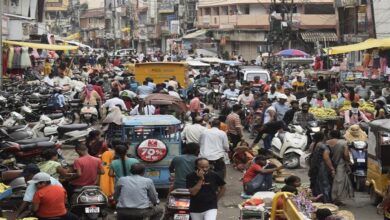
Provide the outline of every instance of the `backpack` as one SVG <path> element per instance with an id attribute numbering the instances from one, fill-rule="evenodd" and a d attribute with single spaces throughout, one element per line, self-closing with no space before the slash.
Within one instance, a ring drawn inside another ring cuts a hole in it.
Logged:
<path id="1" fill-rule="evenodd" d="M 59 94 L 57 93 L 49 97 L 48 101 L 48 105 L 47 106 L 51 108 L 57 108 L 61 107 L 59 96 Z"/>

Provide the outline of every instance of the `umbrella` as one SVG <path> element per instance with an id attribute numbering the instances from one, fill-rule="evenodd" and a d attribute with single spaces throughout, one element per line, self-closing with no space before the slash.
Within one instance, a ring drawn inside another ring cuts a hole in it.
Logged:
<path id="1" fill-rule="evenodd" d="M 279 56 L 296 57 L 307 57 L 310 55 L 300 50 L 294 49 L 285 49 L 287 50 L 283 50 L 275 54 Z"/>

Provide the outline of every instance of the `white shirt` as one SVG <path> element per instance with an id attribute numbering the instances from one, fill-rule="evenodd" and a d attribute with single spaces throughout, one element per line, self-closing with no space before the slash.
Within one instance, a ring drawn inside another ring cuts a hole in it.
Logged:
<path id="1" fill-rule="evenodd" d="M 62 86 L 69 84 L 67 85 L 71 84 L 71 79 L 69 77 L 65 76 L 63 78 L 59 77 L 55 77 L 54 79 L 54 83 L 61 87 L 64 87 Z"/>
<path id="2" fill-rule="evenodd" d="M 168 91 L 168 94 L 171 96 L 177 97 L 177 98 L 181 99 L 180 95 L 176 92 L 174 91 Z"/>
<path id="3" fill-rule="evenodd" d="M 174 90 L 177 90 L 178 88 L 178 82 L 177 82 L 173 80 L 169 80 L 168 85 L 168 86 L 172 86 Z"/>
<path id="4" fill-rule="evenodd" d="M 268 99 L 272 100 L 273 99 L 277 98 L 280 93 L 278 92 L 273 93 L 273 94 L 270 92 L 268 92 L 267 95 Z"/>
<path id="5" fill-rule="evenodd" d="M 186 143 L 197 143 L 199 144 L 201 134 L 205 131 L 207 130 L 207 128 L 199 124 L 193 124 L 185 126 L 181 134 L 182 138 L 186 140 Z"/>
<path id="6" fill-rule="evenodd" d="M 238 101 L 239 102 L 240 102 L 245 105 L 248 106 L 254 101 L 254 97 L 253 94 L 249 94 L 247 97 L 245 94 L 241 94 L 240 96 L 239 94 Z"/>
<path id="7" fill-rule="evenodd" d="M 113 97 L 115 98 L 108 99 L 102 106 L 102 108 L 104 108 L 108 107 L 110 111 L 112 108 L 113 107 L 118 105 L 121 106 L 122 110 L 126 111 L 127 109 L 127 108 L 123 100 L 117 97 Z"/>
<path id="8" fill-rule="evenodd" d="M 146 105 L 143 110 L 144 111 L 144 115 L 154 115 L 155 113 L 155 107 L 152 105 Z M 131 110 L 130 115 L 141 115 L 139 111 L 139 105 L 137 105 Z"/>
<path id="9" fill-rule="evenodd" d="M 222 131 L 217 128 L 214 127 L 206 130 L 201 134 L 199 143 L 200 145 L 200 156 L 212 161 L 217 160 L 224 157 L 225 153 L 229 151 L 229 143 L 228 138 L 226 133 Z"/>
<path id="10" fill-rule="evenodd" d="M 53 87 L 54 87 L 54 80 L 49 77 L 50 76 L 45 76 L 43 80 L 43 82 Z"/>
<path id="11" fill-rule="evenodd" d="M 226 89 L 223 93 L 224 95 L 227 99 L 232 98 L 238 97 L 239 93 L 239 91 L 240 90 L 236 89 L 233 91 L 230 90 L 232 89 Z"/>
<path id="12" fill-rule="evenodd" d="M 264 120 L 263 124 L 265 124 L 271 121 L 271 117 L 269 113 L 272 112 L 270 111 L 276 112 L 275 108 L 273 106 L 269 106 L 271 107 L 268 107 L 264 114 Z"/>

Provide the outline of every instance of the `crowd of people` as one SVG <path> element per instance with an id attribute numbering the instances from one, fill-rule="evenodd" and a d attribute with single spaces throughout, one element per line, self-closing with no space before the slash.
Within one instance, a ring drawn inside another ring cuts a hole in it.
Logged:
<path id="1" fill-rule="evenodd" d="M 370 121 L 359 109 L 359 101 L 372 101 L 376 102 L 374 119 L 386 118 L 388 114 L 385 105 L 390 94 L 389 87 L 374 92 L 363 81 L 356 88 L 331 94 L 331 79 L 319 78 L 316 85 L 318 91 L 313 91 L 308 88 L 305 75 L 299 74 L 295 77 L 285 76 L 279 72 L 273 73 L 271 82 L 265 82 L 256 77 L 250 82 L 241 82 L 235 73 L 220 68 L 219 72 L 209 69 L 196 76 L 189 70 L 187 78 L 187 87 L 182 87 L 174 76 L 163 83 L 156 84 L 153 79 L 148 77 L 141 83 L 136 81 L 133 73 L 124 72 L 120 78 L 112 77 L 111 67 L 121 67 L 121 59 L 115 58 L 110 65 L 104 58 L 98 60 L 81 58 L 75 63 L 82 69 L 79 74 L 70 72 L 63 59 L 43 69 L 45 83 L 62 89 L 55 90 L 55 104 L 64 109 L 66 104 L 61 91 L 66 90 L 70 83 L 70 77 L 77 78 L 87 84 L 79 95 L 84 104 L 95 106 L 99 113 L 99 119 L 103 118 L 105 110 L 114 114 L 143 115 L 161 114 L 159 108 L 142 101 L 152 93 L 163 93 L 182 100 L 188 105 L 191 124 L 187 124 L 182 131 L 183 147 L 183 154 L 174 158 L 169 168 L 174 177 L 171 189 L 188 188 L 191 195 L 190 211 L 192 220 L 208 220 L 217 219 L 217 203 L 226 190 L 226 164 L 233 163 L 233 167 L 244 172 L 242 179 L 243 191 L 247 194 L 270 190 L 272 186 L 272 174 L 284 168 L 268 161 L 272 138 L 277 132 L 287 130 L 290 123 L 306 128 L 309 122 L 316 120 L 313 114 L 309 112 L 310 107 L 337 109 L 350 100 L 352 109 L 347 111 L 342 119 L 326 133 L 320 132 L 315 134 L 308 150 L 311 154 L 309 161 L 309 171 L 310 187 L 316 200 L 343 205 L 344 200 L 353 197 L 353 188 L 350 178 L 348 144 L 355 139 L 367 141 L 367 135 L 359 126 L 360 121 Z M 103 191 L 110 199 L 111 206 L 116 208 L 117 219 L 129 219 L 148 216 L 152 219 L 161 219 L 164 210 L 159 204 L 159 198 L 152 180 L 144 177 L 145 167 L 140 161 L 127 155 L 129 143 L 105 142 L 100 131 L 92 131 L 86 141 L 76 145 L 75 150 L 79 156 L 71 167 L 65 168 L 59 163 L 56 152 L 49 150 L 44 153 L 45 162 L 38 164 L 30 164 L 22 171 L 28 187 L 21 206 L 14 216 L 21 216 L 31 203 L 31 209 L 39 219 L 77 219 L 66 207 L 66 201 L 70 199 L 75 189 L 89 185 L 99 185 Z M 203 100 L 195 90 L 194 85 L 199 83 L 214 84 L 222 84 L 221 106 L 229 106 L 225 102 L 232 97 L 237 97 L 237 103 L 232 106 L 221 109 L 221 114 L 217 117 L 201 104 Z M 297 193 L 300 180 L 298 177 L 288 177 L 285 186 L 282 190 Z M 244 107 L 250 109 L 251 121 L 245 125 L 242 115 Z M 245 135 L 246 129 L 250 130 L 252 141 Z M 254 150 L 261 140 L 263 144 L 258 152 Z M 347 128 L 344 137 L 339 131 Z M 144 57 L 143 62 L 149 59 Z"/>

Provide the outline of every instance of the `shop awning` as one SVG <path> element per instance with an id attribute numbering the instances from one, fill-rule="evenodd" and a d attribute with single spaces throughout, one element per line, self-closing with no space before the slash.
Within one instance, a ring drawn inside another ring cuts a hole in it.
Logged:
<path id="1" fill-rule="evenodd" d="M 207 31 L 208 30 L 202 29 L 186 35 L 181 38 L 186 39 L 195 39 L 204 38 Z"/>
<path id="2" fill-rule="evenodd" d="M 301 35 L 302 39 L 306 42 L 312 42 L 314 43 L 318 41 L 321 42 L 325 42 L 323 41 L 330 42 L 337 42 L 338 40 L 336 33 L 332 32 L 303 32 L 305 33 L 301 33 Z"/>
<path id="3" fill-rule="evenodd" d="M 62 51 L 69 50 L 77 50 L 78 46 L 57 45 L 44 44 L 36 43 L 23 42 L 13 41 L 3 40 L 2 42 L 3 44 L 14 45 L 24 47 L 35 48 L 39 49 L 56 50 L 64 50 Z"/>
<path id="4" fill-rule="evenodd" d="M 386 38 L 382 39 L 369 39 L 365 41 L 360 43 L 342 46 L 332 47 L 323 49 L 327 54 L 332 55 L 346 53 L 356 51 L 367 50 L 365 49 L 380 48 L 384 49 L 386 48 L 390 48 L 390 38 Z"/>

